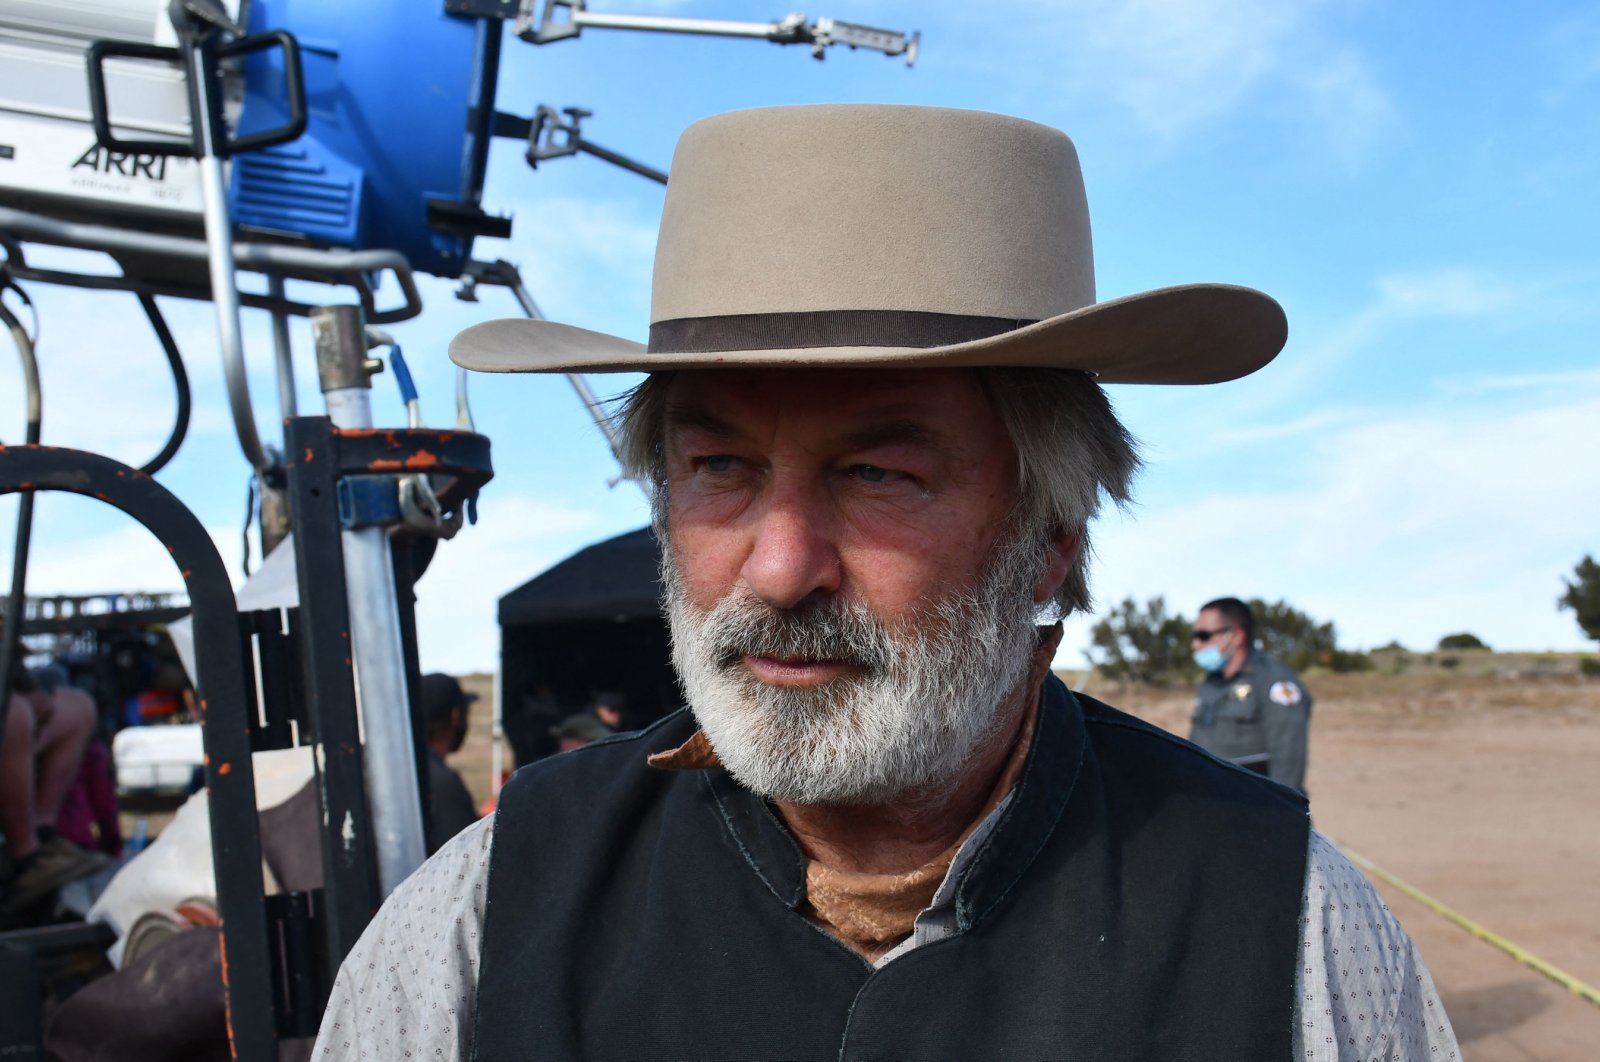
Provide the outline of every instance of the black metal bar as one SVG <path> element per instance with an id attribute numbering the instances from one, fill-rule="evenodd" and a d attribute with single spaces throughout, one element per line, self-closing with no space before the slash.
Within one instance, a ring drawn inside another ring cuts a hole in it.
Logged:
<path id="1" fill-rule="evenodd" d="M 138 59 L 164 62 L 175 65 L 183 60 L 181 49 L 134 42 L 102 40 L 92 43 L 86 53 L 91 121 L 98 143 L 106 149 L 134 154 L 147 154 L 193 158 L 200 154 L 196 135 L 188 139 L 124 140 L 113 134 L 106 85 L 104 62 L 108 59 Z M 191 109 L 191 119 L 196 118 Z"/>
<path id="2" fill-rule="evenodd" d="M 4 617 L 0 622 L 0 745 L 3 745 L 10 702 L 11 672 L 20 657 L 20 640 L 26 609 L 26 579 L 33 521 L 34 496 L 28 491 L 19 500 L 13 544 L 11 580 Z M 25 442 L 30 445 L 39 443 L 42 421 L 42 394 L 33 339 L 6 305 L 0 300 L 0 319 L 11 332 L 17 347 L 25 384 L 26 413 Z"/>
<path id="3" fill-rule="evenodd" d="M 668 175 L 664 172 L 580 137 L 573 137 L 578 150 L 586 153 L 624 169 L 664 185 L 668 184 Z"/>
<path id="4" fill-rule="evenodd" d="M 316 1034 L 325 1000 L 322 978 L 316 976 L 318 950 L 315 943 L 315 923 L 311 894 L 299 891 L 292 891 L 268 897 L 267 904 L 280 948 L 275 953 L 276 959 L 274 985 L 277 994 L 278 1034 L 285 1039 L 309 1037 Z"/>
<path id="5" fill-rule="evenodd" d="M 37 951 L 22 943 L 2 942 L 0 946 L 0 995 L 8 1004 L 0 1009 L 0 1057 L 26 1059 L 43 1058 L 43 1033 L 40 1006 L 41 984 Z"/>
<path id="6" fill-rule="evenodd" d="M 301 744 L 320 743 L 313 725 L 309 708 L 309 694 L 304 685 L 305 670 L 299 630 L 299 608 L 285 610 L 283 648 L 285 652 L 286 666 L 281 676 L 287 683 L 282 694 L 287 703 L 288 716 L 298 727 Z"/>
<path id="7" fill-rule="evenodd" d="M 240 614 L 238 624 L 238 633 L 241 659 L 246 670 L 242 685 L 245 697 L 245 715 L 251 753 L 277 747 L 270 743 L 274 736 L 263 722 L 257 687 L 255 671 L 257 660 L 252 617 Z"/>
<path id="8" fill-rule="evenodd" d="M 490 479 L 490 442 L 486 436 L 458 430 L 418 428 L 402 429 L 372 429 L 349 429 L 336 431 L 338 473 L 343 474 L 363 474 L 417 472 L 458 476 L 481 477 L 480 483 Z"/>
<path id="9" fill-rule="evenodd" d="M 244 136 L 219 142 L 223 149 L 220 153 L 228 157 L 298 139 L 305 132 L 308 122 L 300 49 L 297 40 L 288 31 L 276 30 L 237 39 L 221 44 L 216 49 L 216 61 L 220 63 L 235 57 L 265 50 L 276 45 L 283 52 L 284 101 L 287 118 L 284 125 Z M 214 103 L 220 114 L 223 96 L 218 93 Z"/>
<path id="10" fill-rule="evenodd" d="M 258 664 L 260 678 L 259 713 L 264 719 L 256 735 L 254 746 L 257 750 L 290 748 L 295 744 L 290 722 L 294 719 L 298 688 L 292 669 L 294 661 L 289 652 L 288 637 L 283 629 L 283 616 L 279 610 L 264 610 L 242 614 L 242 620 L 254 636 L 254 654 Z"/>
<path id="11" fill-rule="evenodd" d="M 183 577 L 193 610 L 199 712 L 206 755 L 205 774 L 210 796 L 210 829 L 221 919 L 228 1030 L 235 1058 L 268 1060 L 277 1058 L 270 972 L 270 952 L 261 875 L 261 849 L 256 811 L 244 665 L 236 604 L 225 567 L 202 524 L 179 500 L 148 475 L 97 454 L 51 447 L 0 447 L 0 495 L 21 490 L 57 490 L 97 498 L 133 517 L 167 547 Z"/>
<path id="12" fill-rule="evenodd" d="M 116 933 L 108 924 L 100 922 L 79 922 L 7 931 L 0 934 L 0 946 L 24 946 L 46 961 L 81 952 L 102 952 L 116 942 Z"/>
<path id="13" fill-rule="evenodd" d="M 469 161 L 461 199 L 476 204 L 481 200 L 495 120 L 493 102 L 497 90 L 501 59 L 503 36 L 501 18 L 515 17 L 515 3 L 499 0 L 498 13 L 480 22 L 476 28 L 475 49 L 478 61 L 474 63 L 474 102 L 468 113 L 468 126 L 471 138 Z"/>
<path id="14" fill-rule="evenodd" d="M 348 605 L 336 491 L 340 472 L 331 422 L 325 417 L 296 417 L 285 420 L 285 439 L 288 452 L 288 488 L 300 600 L 297 623 L 311 725 L 323 750 L 317 773 L 319 799 L 325 828 L 322 833 L 325 890 L 324 919 L 330 962 L 336 965 L 352 948 L 381 903 L 356 710 Z"/>

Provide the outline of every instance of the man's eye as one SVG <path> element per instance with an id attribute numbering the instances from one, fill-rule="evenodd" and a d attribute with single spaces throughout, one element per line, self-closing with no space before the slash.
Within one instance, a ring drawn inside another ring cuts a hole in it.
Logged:
<path id="1" fill-rule="evenodd" d="M 889 470 L 876 466 L 863 464 L 854 466 L 853 471 L 855 475 L 866 483 L 879 484 L 887 482 L 896 475 Z"/>
<path id="2" fill-rule="evenodd" d="M 732 471 L 735 466 L 736 460 L 732 455 L 711 455 L 698 459 L 697 463 L 702 470 L 717 473 Z"/>

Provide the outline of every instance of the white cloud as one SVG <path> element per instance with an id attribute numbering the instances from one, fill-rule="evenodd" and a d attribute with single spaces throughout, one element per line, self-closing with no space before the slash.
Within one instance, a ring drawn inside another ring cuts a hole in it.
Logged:
<path id="1" fill-rule="evenodd" d="M 1173 135 L 1230 110 L 1277 66 L 1283 45 L 1305 19 L 1305 11 L 1294 4 L 1260 0 L 1241 2 L 1171 2 L 1167 0 L 1137 0 L 1080 5 L 1082 40 L 1090 53 L 1104 61 L 1100 72 L 1113 75 L 1102 83 L 1106 91 L 1145 127 L 1163 135 Z"/>
<path id="2" fill-rule="evenodd" d="M 1442 394 L 1467 397 L 1515 392 L 1590 389 L 1600 387 L 1600 369 L 1484 375 L 1444 379 L 1437 382 L 1436 387 Z"/>
<path id="3" fill-rule="evenodd" d="M 418 638 L 424 669 L 457 672 L 494 670 L 499 651 L 498 598 L 558 561 L 601 537 L 597 512 L 543 501 L 528 495 L 497 495 L 486 499 L 479 524 L 464 528 L 455 539 L 441 543 L 430 567 L 417 586 Z"/>
<path id="4" fill-rule="evenodd" d="M 1304 93 L 1320 127 L 1327 131 L 1327 140 L 1348 165 L 1354 165 L 1394 118 L 1393 105 L 1367 60 L 1355 48 L 1339 48 L 1302 69 L 1284 69 L 1289 84 Z"/>
<path id="5" fill-rule="evenodd" d="M 1556 22 L 1548 27 L 1540 37 L 1548 61 L 1543 70 L 1549 81 L 1542 100 L 1548 105 L 1558 106 L 1569 101 L 1574 94 L 1600 78 L 1600 13 L 1591 8 Z"/>
<path id="6" fill-rule="evenodd" d="M 37 494 L 27 577 L 29 596 L 50 594 L 81 595 L 124 592 L 182 592 L 185 584 L 171 556 L 149 531 L 98 501 L 52 492 Z M 0 499 L 0 580 L 9 587 L 16 508 L 15 496 Z M 239 581 L 239 530 L 213 527 L 206 529 L 232 581 Z M 86 535 L 84 527 L 96 529 Z"/>
<path id="7" fill-rule="evenodd" d="M 1200 440 L 1188 450 L 1189 456 L 1197 456 L 1238 446 L 1280 440 L 1343 426 L 1367 418 L 1363 410 L 1328 407 L 1290 419 L 1273 421 L 1266 423 L 1219 429 L 1207 439 Z"/>
<path id="8" fill-rule="evenodd" d="M 1247 423 L 1248 416 L 1265 412 L 1275 417 L 1277 411 L 1309 394 L 1349 360 L 1367 350 L 1398 325 L 1421 321 L 1486 318 L 1515 309 L 1525 309 L 1536 295 L 1530 286 L 1510 282 L 1482 270 L 1454 266 L 1382 275 L 1375 280 L 1376 296 L 1366 305 L 1302 342 L 1291 333 L 1291 351 L 1246 385 L 1234 390 L 1225 401 L 1229 411 L 1218 422 Z"/>
<path id="9" fill-rule="evenodd" d="M 634 203 L 555 196 L 523 200 L 510 204 L 529 256 L 520 266 L 526 284 L 548 317 L 581 326 L 624 333 L 640 339 L 648 320 L 649 296 L 658 217 L 646 214 Z"/>
<path id="10" fill-rule="evenodd" d="M 1306 110 L 1323 141 L 1353 162 L 1394 116 L 1391 101 L 1365 56 L 1329 26 L 1328 3 L 1282 0 L 1100 0 L 1067 6 L 1031 4 L 1030 21 L 1036 22 L 1034 39 L 1070 54 L 1065 64 L 1057 57 L 1048 69 L 1066 69 L 1076 91 L 1113 102 L 1144 129 L 1166 140 L 1185 136 L 1261 99 Z"/>
<path id="11" fill-rule="evenodd" d="M 1499 312 L 1517 305 L 1526 294 L 1518 287 L 1481 271 L 1462 267 L 1445 267 L 1433 270 L 1385 275 L 1378 278 L 1377 283 L 1380 299 L 1371 312 L 1381 321 L 1402 319 L 1471 317 Z"/>
<path id="12" fill-rule="evenodd" d="M 498 654 L 497 600 L 501 595 L 577 550 L 606 535 L 597 512 L 520 495 L 496 495 L 486 499 L 479 524 L 464 528 L 455 539 L 441 543 L 430 567 L 417 587 L 419 640 L 425 668 L 457 672 L 493 670 Z M 51 493 L 39 495 L 28 574 L 29 595 L 183 591 L 183 579 L 166 550 L 143 528 L 107 510 L 102 503 Z M 240 538 L 237 528 L 207 528 L 236 588 L 241 579 L 239 564 Z M 15 498 L 0 498 L 0 587 L 10 585 L 11 534 L 16 514 Z M 100 530 L 84 536 L 80 526 L 91 520 Z"/>
<path id="13" fill-rule="evenodd" d="M 1286 600 L 1337 624 L 1343 640 L 1368 647 L 1397 637 L 1406 644 L 1429 647 L 1445 632 L 1468 629 L 1502 648 L 1580 648 L 1584 643 L 1570 615 L 1555 610 L 1561 579 L 1593 544 L 1600 521 L 1600 451 L 1592 437 L 1600 418 L 1600 380 L 1540 407 L 1509 413 L 1499 407 L 1451 408 L 1367 422 L 1328 434 L 1304 461 L 1303 487 L 1271 491 L 1235 490 L 1162 511 L 1142 511 L 1137 521 L 1109 520 L 1099 533 L 1100 563 L 1095 585 L 1102 602 L 1165 595 L 1170 604 L 1190 614 L 1199 602 L 1226 593 Z M 1076 664 L 1089 622 L 1077 620 L 1065 661 Z"/>
<path id="14" fill-rule="evenodd" d="M 43 399 L 42 439 L 46 444 L 91 450 L 135 466 L 149 460 L 161 448 L 173 426 L 177 407 L 172 373 L 146 318 L 131 295 L 31 284 L 28 289 L 38 308 L 42 330 L 36 351 Z M 210 437 L 232 440 L 235 434 L 224 389 L 211 305 L 173 299 L 159 301 L 183 358 L 193 400 L 188 435 L 191 442 Z M 247 360 L 259 433 L 270 441 L 275 438 L 276 411 L 270 339 L 264 314 L 245 314 Z M 21 402 L 0 403 L 0 440 L 20 441 L 24 432 Z M 23 385 L 18 359 L 0 355 L 0 395 L 22 394 Z"/>

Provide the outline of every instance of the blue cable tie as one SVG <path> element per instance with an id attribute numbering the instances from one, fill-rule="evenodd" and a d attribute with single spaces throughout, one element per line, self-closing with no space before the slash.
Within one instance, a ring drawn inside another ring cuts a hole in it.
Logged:
<path id="1" fill-rule="evenodd" d="M 407 404 L 418 400 L 418 394 L 399 345 L 395 344 L 391 348 L 390 359 L 401 394 L 403 402 Z"/>

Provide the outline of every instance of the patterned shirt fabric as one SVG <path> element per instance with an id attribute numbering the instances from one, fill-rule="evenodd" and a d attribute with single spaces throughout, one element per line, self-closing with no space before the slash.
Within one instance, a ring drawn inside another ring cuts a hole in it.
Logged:
<path id="1" fill-rule="evenodd" d="M 471 1059 L 478 961 L 494 821 L 492 816 L 461 832 L 394 892 L 341 966 L 313 1053 L 314 1059 L 385 1059 L 412 1057 L 457 1062 Z M 1311 833 L 1301 922 L 1303 959 L 1297 971 L 1296 1060 L 1308 1062 L 1416 1062 L 1459 1059 L 1460 1052 L 1432 978 L 1412 942 L 1367 881 L 1328 840 Z M 954 933 L 954 919 L 941 916 L 940 899 L 952 904 L 954 891 L 940 886 L 932 906 L 919 917 L 912 937 L 878 961 L 880 967 L 912 949 Z M 962 847 L 979 845 L 1004 801 Z M 965 863 L 958 851 L 952 874 Z"/>

